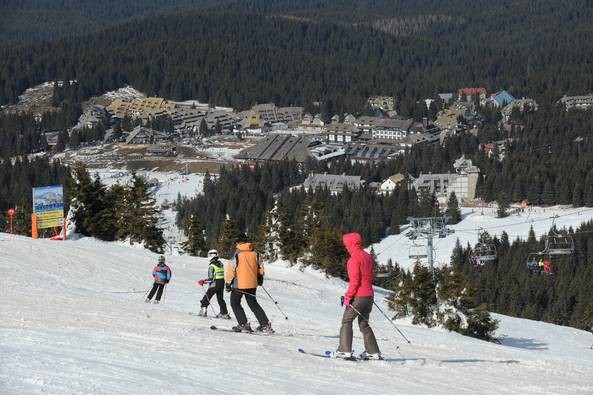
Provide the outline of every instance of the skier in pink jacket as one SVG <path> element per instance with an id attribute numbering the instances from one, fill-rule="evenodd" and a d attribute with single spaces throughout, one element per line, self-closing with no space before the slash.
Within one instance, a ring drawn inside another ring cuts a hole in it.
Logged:
<path id="1" fill-rule="evenodd" d="M 357 233 L 348 233 L 343 235 L 343 242 L 350 256 L 347 262 L 347 269 L 349 281 L 349 286 L 342 299 L 345 310 L 342 319 L 339 347 L 335 355 L 336 357 L 349 359 L 353 358 L 352 351 L 352 341 L 353 337 L 352 322 L 358 317 L 359 328 L 363 336 L 365 351 L 360 355 L 360 359 L 382 359 L 376 339 L 369 323 L 369 318 L 374 302 L 374 291 L 372 287 L 372 282 L 374 277 L 373 262 L 371 255 L 364 251 L 361 236 Z"/>

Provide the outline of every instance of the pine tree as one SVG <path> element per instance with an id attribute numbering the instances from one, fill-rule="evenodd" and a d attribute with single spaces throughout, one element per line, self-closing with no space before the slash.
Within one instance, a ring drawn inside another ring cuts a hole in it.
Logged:
<path id="1" fill-rule="evenodd" d="M 142 242 L 144 246 L 154 252 L 162 253 L 165 242 L 162 230 L 158 225 L 159 220 L 158 216 L 159 212 L 156 207 L 156 202 L 149 192 L 146 183 L 140 176 L 133 174 L 132 179 L 132 185 L 128 188 L 127 199 L 127 203 L 129 210 L 129 221 L 127 233 L 132 242 Z"/>
<path id="2" fill-rule="evenodd" d="M 80 144 L 80 136 L 77 130 L 72 130 L 70 134 L 68 145 L 71 148 L 77 148 Z"/>
<path id="3" fill-rule="evenodd" d="M 184 231 L 186 238 L 188 239 L 181 243 L 181 247 L 184 253 L 188 254 L 192 256 L 196 256 L 205 257 L 208 250 L 204 236 L 204 231 L 196 216 L 193 213 L 186 222 L 186 226 L 184 227 Z"/>
<path id="4" fill-rule="evenodd" d="M 209 131 L 205 118 L 202 118 L 202 119 L 199 126 L 199 133 L 201 137 L 207 137 L 210 135 Z"/>
<path id="5" fill-rule="evenodd" d="M 222 230 L 218 238 L 215 243 L 215 248 L 219 251 L 219 256 L 225 258 L 230 259 L 236 248 L 235 244 L 238 237 L 240 233 L 238 226 L 234 220 L 227 216 L 224 222 Z"/>
<path id="6" fill-rule="evenodd" d="M 58 134 L 57 141 L 53 148 L 54 152 L 60 152 L 64 151 L 66 147 L 66 143 L 62 134 Z"/>
<path id="7" fill-rule="evenodd" d="M 438 202 L 434 193 L 430 194 L 427 190 L 422 190 L 420 195 L 419 206 L 420 215 L 424 217 L 431 217 L 440 215 L 440 211 L 438 206 Z"/>
<path id="8" fill-rule="evenodd" d="M 262 257 L 265 261 L 272 262 L 278 258 L 275 246 L 278 242 L 277 231 L 274 221 L 273 212 L 267 211 L 264 215 L 264 222 L 258 226 L 253 242 L 254 249 L 259 252 Z"/>
<path id="9" fill-rule="evenodd" d="M 296 227 L 296 223 L 292 223 L 288 209 L 282 201 L 280 200 L 277 205 L 276 214 L 276 221 L 278 225 L 278 238 L 280 251 L 284 259 L 288 260 L 294 265 L 302 254 L 302 253 L 307 241 L 302 232 Z"/>
<path id="10" fill-rule="evenodd" d="M 329 276 L 338 277 L 346 280 L 346 267 L 345 263 L 348 257 L 348 254 L 341 240 L 341 232 L 322 219 L 311 231 L 303 263 L 322 270 Z"/>
<path id="11" fill-rule="evenodd" d="M 506 193 L 502 192 L 499 196 L 498 202 L 497 217 L 499 218 L 503 218 L 508 216 L 507 209 L 510 207 L 509 202 Z"/>
<path id="12" fill-rule="evenodd" d="M 71 202 L 71 209 L 74 213 L 73 217 L 76 225 L 77 231 L 83 235 L 92 236 L 96 236 L 96 229 L 99 224 L 98 217 L 99 213 L 105 208 L 105 190 L 99 179 L 92 180 L 84 164 L 78 163 L 72 167 L 72 182 L 70 186 Z"/>
<path id="13" fill-rule="evenodd" d="M 449 218 L 448 223 L 453 225 L 459 223 L 461 220 L 461 212 L 459 208 L 458 201 L 456 197 L 455 192 L 452 192 L 449 198 L 447 205 L 446 214 Z"/>
<path id="14" fill-rule="evenodd" d="M 414 265 L 411 281 L 412 281 L 413 296 L 410 299 L 410 307 L 413 314 L 413 318 L 412 322 L 415 324 L 423 324 L 432 327 L 436 325 L 437 297 L 436 290 L 436 286 L 433 273 L 430 269 L 418 263 Z"/>

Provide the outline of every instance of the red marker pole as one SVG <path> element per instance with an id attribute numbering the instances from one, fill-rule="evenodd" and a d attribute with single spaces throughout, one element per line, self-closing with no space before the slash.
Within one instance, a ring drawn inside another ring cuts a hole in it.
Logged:
<path id="1" fill-rule="evenodd" d="M 13 234 L 13 218 L 15 214 L 15 209 L 11 208 L 8 211 L 9 220 L 10 228 L 10 234 Z"/>

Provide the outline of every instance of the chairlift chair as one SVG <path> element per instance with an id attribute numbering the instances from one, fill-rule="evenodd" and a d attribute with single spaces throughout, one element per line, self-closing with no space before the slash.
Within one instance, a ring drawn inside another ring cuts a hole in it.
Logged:
<path id="1" fill-rule="evenodd" d="M 487 263 L 495 261 L 497 258 L 497 253 L 496 248 L 493 244 L 487 243 L 478 242 L 474 249 L 474 253 L 477 259 L 483 263 Z"/>
<path id="2" fill-rule="evenodd" d="M 427 251 L 425 246 L 416 244 L 417 243 L 414 243 L 410 246 L 409 251 L 409 258 L 417 260 L 418 259 L 424 259 L 428 257 Z"/>
<path id="3" fill-rule="evenodd" d="M 572 237 L 568 235 L 564 235 L 560 234 L 555 231 L 555 221 L 558 216 L 554 216 L 552 222 L 551 235 L 546 236 L 545 241 L 545 251 L 550 255 L 569 255 L 574 253 L 574 241 Z"/>
<path id="4" fill-rule="evenodd" d="M 490 237 L 487 232 L 482 229 L 478 230 L 478 242 L 475 247 L 473 251 L 476 261 L 481 265 L 495 261 L 497 258 L 497 254 L 496 247 L 491 241 Z"/>
<path id="5" fill-rule="evenodd" d="M 545 242 L 545 249 L 549 255 L 568 255 L 573 254 L 574 250 L 574 242 L 571 236 L 564 236 L 556 233 L 546 237 Z"/>

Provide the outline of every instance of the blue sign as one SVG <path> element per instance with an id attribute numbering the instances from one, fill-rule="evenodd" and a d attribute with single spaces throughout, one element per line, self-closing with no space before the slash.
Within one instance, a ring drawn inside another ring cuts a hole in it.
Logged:
<path id="1" fill-rule="evenodd" d="M 47 211 L 62 210 L 64 209 L 63 198 L 63 185 L 55 185 L 52 186 L 33 188 L 33 201 L 34 213 L 41 213 Z"/>

